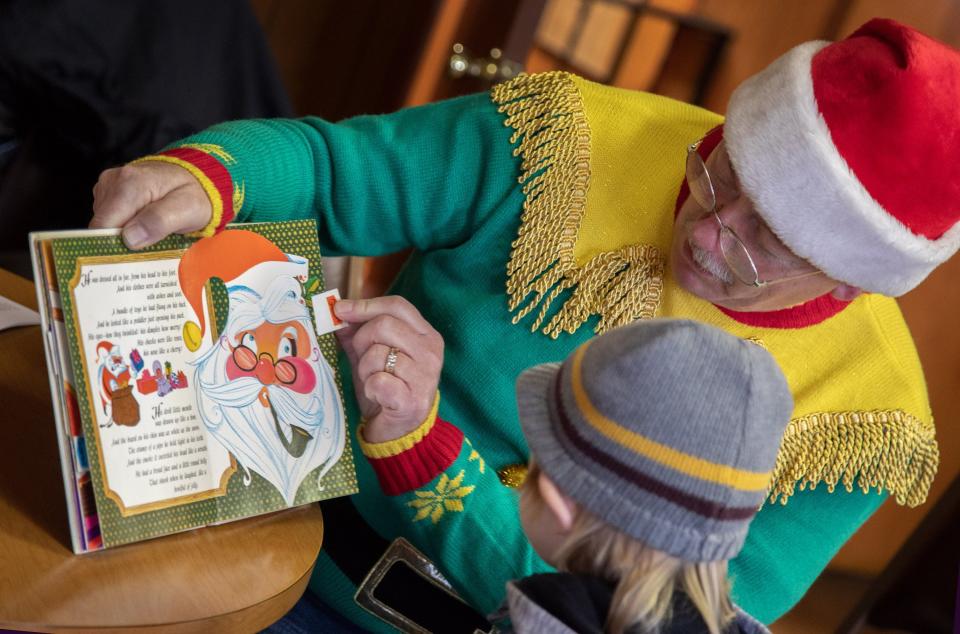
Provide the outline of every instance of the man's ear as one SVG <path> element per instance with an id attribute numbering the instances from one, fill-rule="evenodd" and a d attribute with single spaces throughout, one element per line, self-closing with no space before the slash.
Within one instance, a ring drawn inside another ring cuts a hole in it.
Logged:
<path id="1" fill-rule="evenodd" d="M 842 301 L 851 301 L 859 296 L 863 293 L 862 289 L 858 287 L 840 283 L 830 294 L 835 298 Z"/>
<path id="2" fill-rule="evenodd" d="M 569 531 L 572 527 L 578 510 L 577 503 L 562 493 L 550 479 L 541 471 L 539 474 L 537 485 L 542 498 L 550 512 L 554 515 L 564 532 Z"/>

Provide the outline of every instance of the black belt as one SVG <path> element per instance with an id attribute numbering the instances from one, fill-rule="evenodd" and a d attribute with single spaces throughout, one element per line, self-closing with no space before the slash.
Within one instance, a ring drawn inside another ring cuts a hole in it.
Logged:
<path id="1" fill-rule="evenodd" d="M 323 549 L 336 565 L 358 588 L 355 598 L 359 605 L 379 618 L 404 631 L 413 632 L 473 633 L 488 631 L 491 627 L 486 618 L 463 601 L 440 575 L 430 560 L 402 538 L 389 542 L 381 537 L 363 518 L 349 498 L 341 497 L 320 502 L 324 517 Z"/>

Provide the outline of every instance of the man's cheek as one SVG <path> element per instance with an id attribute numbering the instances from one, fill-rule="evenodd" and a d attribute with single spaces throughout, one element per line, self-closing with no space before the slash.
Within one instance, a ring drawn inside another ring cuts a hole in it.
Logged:
<path id="1" fill-rule="evenodd" d="M 283 384 L 287 388 L 300 393 L 308 393 L 312 392 L 316 384 L 316 375 L 312 366 L 304 359 L 297 357 L 286 357 L 284 360 L 294 365 L 297 372 L 296 378 L 293 383 Z"/>

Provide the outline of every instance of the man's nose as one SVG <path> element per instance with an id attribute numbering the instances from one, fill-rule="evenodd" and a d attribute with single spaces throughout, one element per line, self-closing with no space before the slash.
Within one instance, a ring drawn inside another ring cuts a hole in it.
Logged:
<path id="1" fill-rule="evenodd" d="M 691 225 L 690 234 L 690 238 L 693 243 L 700 248 L 710 251 L 718 251 L 719 247 L 719 225 L 713 213 L 704 213 Z"/>

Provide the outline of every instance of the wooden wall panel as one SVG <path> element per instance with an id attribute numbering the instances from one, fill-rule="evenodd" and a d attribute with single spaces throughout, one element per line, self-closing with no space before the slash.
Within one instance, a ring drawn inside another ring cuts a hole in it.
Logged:
<path id="1" fill-rule="evenodd" d="M 377 0 L 353 0 L 346 2 L 307 0 L 250 0 L 264 28 L 295 110 L 299 115 L 312 114 L 333 120 L 364 113 L 390 112 L 402 108 L 441 0 L 421 0 L 405 3 L 384 3 Z"/>
<path id="2" fill-rule="evenodd" d="M 696 14 L 727 26 L 734 32 L 723 60 L 719 64 L 713 82 L 707 93 L 704 105 L 713 111 L 723 113 L 732 92 L 742 81 L 761 70 L 772 61 L 792 47 L 805 41 L 825 37 L 835 16 L 838 0 L 805 0 L 801 2 L 794 0 L 703 0 Z"/>
<path id="3" fill-rule="evenodd" d="M 955 47 L 960 46 L 960 3 L 952 0 L 924 0 L 920 2 L 906 2 L 902 0 L 852 0 L 843 17 L 839 22 L 836 37 L 843 37 L 850 33 L 863 23 L 874 17 L 885 17 L 894 19 L 910 25 L 935 38 Z"/>

